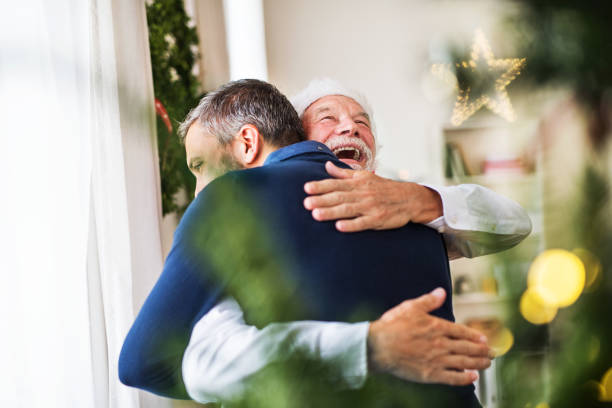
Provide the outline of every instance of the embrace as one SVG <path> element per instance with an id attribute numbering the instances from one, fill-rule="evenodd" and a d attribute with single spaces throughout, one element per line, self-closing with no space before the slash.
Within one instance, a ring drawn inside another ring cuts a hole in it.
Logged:
<path id="1" fill-rule="evenodd" d="M 480 406 L 473 392 L 478 370 L 487 368 L 493 356 L 482 333 L 454 322 L 449 258 L 480 256 L 514 246 L 529 234 L 532 226 L 524 210 L 515 202 L 477 185 L 439 187 L 384 179 L 374 174 L 377 150 L 372 111 L 363 96 L 331 80 L 316 80 L 290 101 L 273 86 L 257 79 L 231 82 L 206 95 L 180 125 L 189 168 L 197 179 L 196 197 L 180 221 L 162 274 L 144 304 L 124 342 L 118 367 L 121 382 L 164 396 L 227 404 L 250 396 L 262 372 L 306 360 L 324 368 L 316 379 L 331 396 L 324 401 L 346 401 L 347 406 L 371 406 Z M 381 390 L 372 404 L 359 393 L 377 380 Z M 317 406 L 321 391 L 308 395 L 310 406 Z M 306 368 L 296 375 L 308 376 Z"/>

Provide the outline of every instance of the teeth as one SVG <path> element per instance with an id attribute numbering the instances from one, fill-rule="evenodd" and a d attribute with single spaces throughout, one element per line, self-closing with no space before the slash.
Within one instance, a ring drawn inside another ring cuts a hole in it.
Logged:
<path id="1" fill-rule="evenodd" d="M 333 153 L 337 155 L 339 152 L 346 151 L 352 151 L 353 153 L 353 159 L 357 161 L 359 160 L 361 154 L 359 150 L 353 147 L 347 146 L 345 147 L 341 147 L 333 150 Z"/>

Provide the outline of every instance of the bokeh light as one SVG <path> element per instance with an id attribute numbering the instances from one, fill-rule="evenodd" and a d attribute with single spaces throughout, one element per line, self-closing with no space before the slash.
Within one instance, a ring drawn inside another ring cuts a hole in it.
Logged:
<path id="1" fill-rule="evenodd" d="M 507 327 L 503 327 L 496 332 L 493 336 L 489 337 L 489 345 L 493 350 L 495 352 L 495 356 L 498 357 L 503 355 L 507 353 L 514 344 L 514 337 L 511 331 Z"/>
<path id="2" fill-rule="evenodd" d="M 528 402 L 529 403 L 525 404 L 524 408 L 550 408 L 550 405 L 546 402 L 541 402 L 534 406 L 532 403 Z"/>
<path id="3" fill-rule="evenodd" d="M 520 303 L 520 311 L 523 317 L 532 324 L 543 324 L 548 323 L 553 320 L 557 312 L 557 307 L 551 307 L 543 303 L 537 294 L 531 289 L 527 289 L 521 298 Z"/>
<path id="4" fill-rule="evenodd" d="M 602 390 L 602 394 L 600 399 L 604 401 L 612 402 L 612 367 L 610 367 L 606 372 L 602 378 L 601 382 Z"/>
<path id="5" fill-rule="evenodd" d="M 585 289 L 595 289 L 598 285 L 601 280 L 602 276 L 602 265 L 598 258 L 594 254 L 587 250 L 583 248 L 577 248 L 572 251 L 575 255 L 579 257 L 583 264 L 585 269 Z"/>
<path id="6" fill-rule="evenodd" d="M 583 386 L 588 395 L 592 398 L 597 399 L 601 401 L 605 400 L 605 390 L 602 385 L 598 382 L 594 380 L 589 380 Z"/>
<path id="7" fill-rule="evenodd" d="M 552 249 L 544 252 L 535 259 L 530 268 L 528 278 L 528 288 L 539 298 L 540 302 L 549 307 L 566 307 L 574 303 L 581 294 L 585 284 L 585 268 L 580 258 L 574 254 L 568 251 L 560 249 Z"/>

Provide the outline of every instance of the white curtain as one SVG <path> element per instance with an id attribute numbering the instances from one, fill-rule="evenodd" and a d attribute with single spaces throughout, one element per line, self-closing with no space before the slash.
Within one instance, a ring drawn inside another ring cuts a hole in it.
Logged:
<path id="1" fill-rule="evenodd" d="M 160 213 L 152 88 L 144 3 L 139 1 L 103 0 L 29 0 L 0 3 L 0 118 L 3 150 L 0 162 L 0 252 L 0 362 L 0 407 L 168 407 L 168 401 L 121 386 L 117 376 L 117 361 L 121 343 L 137 311 L 161 270 L 162 260 L 159 227 Z"/>

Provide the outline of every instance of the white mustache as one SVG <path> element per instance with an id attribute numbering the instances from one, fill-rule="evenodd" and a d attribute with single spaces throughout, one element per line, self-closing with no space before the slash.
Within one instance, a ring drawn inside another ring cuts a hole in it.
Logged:
<path id="1" fill-rule="evenodd" d="M 339 147 L 348 146 L 352 146 L 358 149 L 362 155 L 365 155 L 366 159 L 364 165 L 354 164 L 350 166 L 354 169 L 361 170 L 373 170 L 374 160 L 374 155 L 371 149 L 366 145 L 364 141 L 359 138 L 353 136 L 340 135 L 336 136 L 333 136 L 327 139 L 325 143 L 328 148 L 333 151 Z"/>

